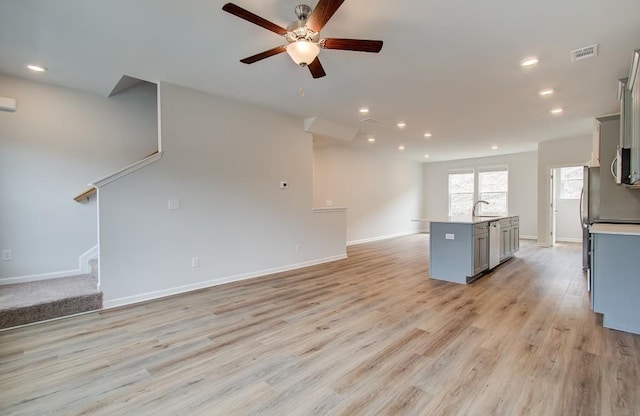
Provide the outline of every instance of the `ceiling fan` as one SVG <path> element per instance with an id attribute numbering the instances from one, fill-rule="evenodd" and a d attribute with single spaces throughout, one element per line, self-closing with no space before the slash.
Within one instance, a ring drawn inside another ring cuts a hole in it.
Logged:
<path id="1" fill-rule="evenodd" d="M 286 51 L 295 63 L 303 67 L 307 66 L 314 78 L 323 78 L 326 74 L 318 58 L 320 49 L 334 49 L 378 53 L 381 49 L 384 42 L 377 40 L 347 39 L 339 38 L 320 38 L 320 32 L 333 15 L 345 0 L 319 0 L 314 11 L 307 5 L 297 5 L 295 10 L 298 20 L 291 23 L 286 29 L 232 3 L 225 4 L 222 9 L 227 12 L 280 35 L 284 37 L 288 43 L 240 60 L 241 63 L 250 64 Z"/>

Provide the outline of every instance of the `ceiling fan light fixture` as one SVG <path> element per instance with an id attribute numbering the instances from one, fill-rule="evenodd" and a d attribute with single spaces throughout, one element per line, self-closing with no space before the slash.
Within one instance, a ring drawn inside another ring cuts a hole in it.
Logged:
<path id="1" fill-rule="evenodd" d="M 317 44 L 309 41 L 305 39 L 300 39 L 287 45 L 286 50 L 289 55 L 295 63 L 303 67 L 308 65 L 315 60 L 318 55 L 320 50 Z"/>

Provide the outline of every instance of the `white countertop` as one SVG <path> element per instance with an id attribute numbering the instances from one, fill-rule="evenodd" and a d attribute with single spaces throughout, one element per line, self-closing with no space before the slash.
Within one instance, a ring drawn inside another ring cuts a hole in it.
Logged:
<path id="1" fill-rule="evenodd" d="M 464 215 L 462 216 L 453 216 L 447 217 L 443 219 L 440 218 L 436 219 L 421 219 L 415 221 L 424 221 L 442 223 L 472 224 L 476 224 L 481 223 L 495 221 L 507 218 L 518 217 L 515 215 L 499 216 L 495 217 L 483 216 L 478 216 Z"/>
<path id="2" fill-rule="evenodd" d="M 595 223 L 597 224 L 592 224 L 589 228 L 590 233 L 597 234 L 606 234 L 629 235 L 636 235 L 640 236 L 640 224 L 621 224 L 599 223 Z"/>

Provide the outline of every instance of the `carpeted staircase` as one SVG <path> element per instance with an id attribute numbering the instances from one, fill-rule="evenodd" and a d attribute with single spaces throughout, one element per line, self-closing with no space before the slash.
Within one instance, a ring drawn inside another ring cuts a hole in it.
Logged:
<path id="1" fill-rule="evenodd" d="M 97 280 L 93 275 L 89 274 L 33 282 L 7 285 L 0 285 L 0 329 L 42 321 L 94 310 L 102 309 L 102 292 L 97 291 Z"/>

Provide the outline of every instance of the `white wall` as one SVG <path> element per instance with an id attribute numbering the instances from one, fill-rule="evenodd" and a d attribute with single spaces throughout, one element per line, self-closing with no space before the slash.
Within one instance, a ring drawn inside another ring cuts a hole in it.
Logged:
<path id="1" fill-rule="evenodd" d="M 582 136 L 578 137 L 561 139 L 540 142 L 538 146 L 538 210 L 537 214 L 538 218 L 538 244 L 542 246 L 546 246 L 550 245 L 550 234 L 551 230 L 550 221 L 550 176 L 551 169 L 559 167 L 585 165 L 590 161 L 592 152 L 593 138 L 590 136 Z"/>
<path id="2" fill-rule="evenodd" d="M 7 76 L 0 74 L 0 96 L 15 98 L 17 102 L 17 112 L 0 112 L 0 249 L 12 249 L 13 260 L 0 262 L 0 280 L 10 278 L 59 272 L 77 269 L 79 256 L 97 243 L 97 223 L 95 198 L 87 204 L 76 203 L 72 198 L 88 188 L 88 183 L 149 154 L 157 149 L 156 87 L 151 85 L 142 85 L 112 98 L 104 97 Z"/>
<path id="3" fill-rule="evenodd" d="M 556 241 L 578 242 L 582 242 L 582 229 L 580 209 L 580 199 L 561 199 L 561 183 L 560 168 L 555 168 L 554 173 L 556 200 Z"/>
<path id="4" fill-rule="evenodd" d="M 333 206 L 347 207 L 347 239 L 349 243 L 363 242 L 390 236 L 410 234 L 418 231 L 420 224 L 410 220 L 421 217 L 422 183 L 422 168 L 420 163 L 386 157 L 375 153 L 352 149 L 337 145 L 324 145 L 314 149 L 314 207 L 326 206 L 328 200 L 332 201 Z"/>
<path id="5" fill-rule="evenodd" d="M 537 152 L 532 152 L 515 154 L 424 164 L 424 218 L 429 219 L 440 219 L 448 217 L 448 174 L 450 169 L 471 168 L 477 169 L 481 167 L 501 165 L 507 165 L 509 170 L 509 192 L 508 199 L 509 215 L 520 215 L 520 235 L 524 238 L 535 238 L 537 230 L 536 222 L 537 218 L 536 208 L 537 204 Z"/>
<path id="6" fill-rule="evenodd" d="M 312 137 L 303 132 L 303 121 L 184 88 L 162 83 L 160 89 L 163 156 L 159 161 L 101 188 L 99 192 L 100 217 L 101 282 L 107 307 L 151 298 L 282 269 L 345 257 L 345 212 L 312 213 Z M 167 209 L 169 199 L 180 199 L 181 210 L 171 211 Z M 287 190 L 278 189 L 281 179 L 290 182 Z M 192 268 L 192 257 L 199 257 L 200 268 Z"/>

